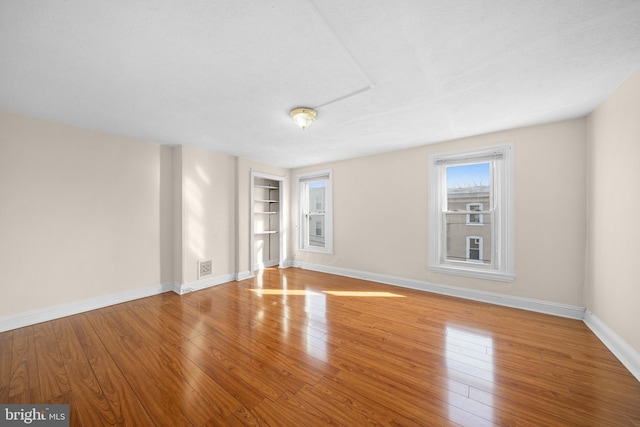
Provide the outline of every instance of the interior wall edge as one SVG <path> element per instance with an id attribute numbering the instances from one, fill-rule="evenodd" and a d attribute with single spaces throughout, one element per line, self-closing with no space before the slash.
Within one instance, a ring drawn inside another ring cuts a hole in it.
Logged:
<path id="1" fill-rule="evenodd" d="M 630 345 L 625 341 L 600 319 L 587 308 L 584 317 L 584 322 L 589 328 L 598 338 L 634 376 L 640 382 L 640 354 Z"/>

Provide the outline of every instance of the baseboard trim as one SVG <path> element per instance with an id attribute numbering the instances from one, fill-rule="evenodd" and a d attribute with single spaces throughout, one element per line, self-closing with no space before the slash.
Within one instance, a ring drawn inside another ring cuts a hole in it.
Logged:
<path id="1" fill-rule="evenodd" d="M 277 266 L 280 264 L 280 260 L 271 260 L 266 262 L 258 263 L 254 264 L 254 271 L 259 269 L 268 268 L 272 267 Z"/>
<path id="2" fill-rule="evenodd" d="M 235 279 L 236 281 L 240 281 L 253 277 L 252 273 L 249 271 L 243 271 L 235 274 Z"/>
<path id="3" fill-rule="evenodd" d="M 103 296 L 40 310 L 36 310 L 6 317 L 0 318 L 0 332 L 7 331 L 48 321 L 73 315 L 109 306 L 126 302 L 167 292 L 173 290 L 173 283 L 166 283 L 168 284 L 157 285 Z"/>
<path id="4" fill-rule="evenodd" d="M 640 382 L 640 354 L 596 316 L 590 310 L 586 310 L 583 321 L 600 340 L 636 378 Z"/>
<path id="5" fill-rule="evenodd" d="M 231 274 L 222 275 L 214 277 L 202 279 L 194 281 L 179 285 L 175 284 L 172 289 L 177 294 L 181 295 L 204 289 L 237 280 L 239 273 L 229 273 Z"/>
<path id="6" fill-rule="evenodd" d="M 580 320 L 584 319 L 585 307 L 574 306 L 520 297 L 516 297 L 502 294 L 468 289 L 416 280 L 354 270 L 294 261 L 293 266 L 305 269 L 348 277 L 357 278 L 407 288 L 488 303 L 574 319 Z"/>

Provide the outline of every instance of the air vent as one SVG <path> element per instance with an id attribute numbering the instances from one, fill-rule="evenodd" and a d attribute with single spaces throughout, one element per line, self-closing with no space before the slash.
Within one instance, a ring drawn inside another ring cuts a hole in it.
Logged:
<path id="1" fill-rule="evenodd" d="M 212 260 L 199 260 L 198 263 L 198 278 L 202 278 L 208 276 L 209 276 L 213 273 L 212 268 Z"/>

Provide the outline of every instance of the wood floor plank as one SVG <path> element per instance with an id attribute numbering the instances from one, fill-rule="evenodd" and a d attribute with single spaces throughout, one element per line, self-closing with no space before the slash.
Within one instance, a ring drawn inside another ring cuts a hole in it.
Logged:
<path id="1" fill-rule="evenodd" d="M 69 403 L 72 426 L 100 425 L 167 426 L 319 426 L 332 425 L 435 426 L 640 426 L 640 384 L 582 322 L 574 320 L 294 268 L 262 270 L 255 278 L 229 283 L 181 296 L 169 293 L 141 299 L 0 334 L 0 401 L 11 403 Z"/>
<path id="2" fill-rule="evenodd" d="M 177 377 L 188 383 L 199 396 L 204 404 L 222 418 L 226 418 L 237 411 L 242 406 L 239 401 L 220 385 L 207 375 L 197 366 L 188 359 L 180 357 L 176 349 L 165 346 L 157 349 L 161 358 L 170 370 L 171 369 Z M 214 414 L 211 418 L 217 418 Z"/>
<path id="3" fill-rule="evenodd" d="M 72 326 L 81 344 L 100 387 L 114 415 L 116 423 L 123 426 L 137 426 L 154 424 L 151 419 L 131 388 L 125 377 L 111 357 L 109 353 L 87 320 L 86 316 L 82 315 L 72 320 Z"/>
<path id="4" fill-rule="evenodd" d="M 421 399 L 417 402 L 406 399 L 405 396 L 399 395 L 395 386 L 373 378 L 360 375 L 345 371 L 341 371 L 334 379 L 343 388 L 352 390 L 359 395 L 377 403 L 382 412 L 386 412 L 390 410 L 403 414 L 411 420 L 411 422 L 426 425 L 449 425 L 448 421 L 450 412 L 448 405 L 443 405 L 440 401 L 436 402 L 431 402 L 426 399 Z"/>
<path id="5" fill-rule="evenodd" d="M 53 328 L 67 376 L 71 392 L 70 396 L 79 417 L 80 425 L 115 425 L 116 417 L 102 389 L 88 360 L 81 343 L 73 328 L 73 323 L 78 321 L 77 317 L 69 317 L 53 321 Z"/>
<path id="6" fill-rule="evenodd" d="M 239 426 L 258 426 L 263 425 L 258 418 L 254 415 L 252 411 L 243 406 L 231 416 L 226 419 L 228 425 Z"/>
<path id="7" fill-rule="evenodd" d="M 63 360 L 58 347 L 58 343 L 53 326 L 52 322 L 46 322 L 40 324 L 34 325 L 34 332 L 35 346 L 37 354 L 37 359 L 39 379 L 39 384 L 42 400 L 48 402 L 67 394 L 71 391 Z"/>
<path id="8" fill-rule="evenodd" d="M 210 406 L 203 398 L 201 394 L 196 391 L 185 377 L 185 373 L 181 366 L 172 363 L 172 360 L 168 360 L 159 353 L 159 349 L 146 347 L 143 347 L 135 351 L 134 355 L 140 362 L 144 362 L 148 371 L 153 375 L 157 384 L 162 388 L 165 393 L 173 398 L 175 404 L 190 421 L 194 425 L 201 425 L 216 414 L 215 408 Z"/>
<path id="9" fill-rule="evenodd" d="M 112 356 L 119 368 L 123 373 L 128 383 L 142 404 L 153 421 L 158 426 L 193 426 L 188 418 L 176 404 L 176 400 L 182 398 L 182 395 L 177 394 L 175 390 L 166 389 L 162 381 L 158 382 L 158 378 L 162 374 L 149 369 L 145 360 L 141 360 L 134 355 L 126 354 L 122 352 L 116 352 Z"/>
<path id="10" fill-rule="evenodd" d="M 88 362 L 87 361 L 64 364 L 67 370 L 74 403 L 77 409 L 82 425 L 101 426 L 108 426 L 116 424 L 116 417 L 112 410 L 106 397 L 103 393 L 101 388 Z"/>
<path id="11" fill-rule="evenodd" d="M 9 403 L 22 403 L 39 402 L 41 399 L 41 391 L 39 384 L 37 360 L 33 326 L 13 330 L 11 362 L 11 373 L 9 387 Z"/>
<path id="12" fill-rule="evenodd" d="M 122 352 L 126 353 L 139 347 L 141 344 L 129 338 L 119 330 L 121 326 L 117 325 L 118 321 L 114 321 L 114 313 L 117 310 L 95 310 L 84 314 L 86 320 L 98 335 L 108 349 L 110 353 Z"/>
<path id="13" fill-rule="evenodd" d="M 193 343 L 189 342 L 182 345 L 178 348 L 181 354 L 188 358 L 217 383 L 221 385 L 225 390 L 242 404 L 245 408 L 253 408 L 263 400 L 264 396 L 260 390 L 254 389 L 251 385 L 246 383 L 240 378 L 239 378 L 222 363 L 214 357 L 208 351 Z"/>
<path id="14" fill-rule="evenodd" d="M 283 427 L 305 425 L 298 416 L 300 415 L 298 412 L 287 407 L 279 404 L 279 401 L 274 402 L 269 399 L 265 399 L 251 411 L 256 417 L 260 425 Z M 326 418 L 322 424 L 323 425 L 328 425 L 335 424 Z M 367 425 L 365 424 L 359 423 L 358 425 Z M 319 422 L 317 425 L 321 425 Z"/>
<path id="15" fill-rule="evenodd" d="M 206 338 L 224 350 L 225 354 L 233 357 L 242 364 L 257 372 L 268 381 L 277 383 L 283 386 L 288 391 L 295 392 L 305 385 L 305 381 L 294 376 L 288 366 L 276 358 L 264 357 L 261 352 L 255 352 L 253 348 L 254 346 L 243 348 L 242 343 L 248 342 L 240 336 L 227 337 L 225 334 L 215 333 L 207 336 Z"/>
<path id="16" fill-rule="evenodd" d="M 311 406 L 313 402 L 322 401 L 332 406 L 335 410 L 341 414 L 348 414 L 354 411 L 358 413 L 369 423 L 390 426 L 400 425 L 405 426 L 417 426 L 422 425 L 400 414 L 393 411 L 380 411 L 380 405 L 357 393 L 350 389 L 345 388 L 333 381 L 324 377 L 320 382 L 312 387 L 308 387 L 296 396 L 300 400 L 308 399 L 307 407 Z M 341 417 L 343 421 L 349 423 L 353 416 Z"/>
<path id="17" fill-rule="evenodd" d="M 11 376 L 11 360 L 13 349 L 13 331 L 8 331 L 0 333 L 0 390 L 6 389 L 6 397 L 4 394 L 0 394 L 0 398 L 4 398 L 4 402 L 8 397 L 8 392 Z"/>
<path id="18" fill-rule="evenodd" d="M 283 385 L 274 381 L 269 379 L 264 373 L 245 364 L 238 360 L 235 354 L 231 353 L 226 353 L 222 347 L 208 337 L 199 337 L 192 339 L 193 343 L 211 356 L 232 375 L 237 381 L 241 381 L 255 390 L 265 398 L 276 400 L 286 389 Z"/>
<path id="19" fill-rule="evenodd" d="M 127 323 L 135 327 L 148 346 L 154 348 L 165 367 L 162 371 L 168 370 L 180 379 L 187 382 L 198 394 L 207 406 L 216 412 L 218 416 L 212 414 L 211 420 L 216 420 L 219 416 L 222 420 L 229 416 L 242 404 L 230 394 L 221 386 L 208 376 L 197 366 L 188 359 L 180 356 L 180 344 L 187 345 L 188 340 L 179 334 L 172 334 L 173 339 L 164 339 L 166 330 L 158 327 L 154 317 L 143 316 L 147 321 L 140 318 L 141 310 L 136 310 L 135 314 L 129 310 L 121 310 L 120 314 Z M 146 323 L 151 320 L 151 324 Z"/>

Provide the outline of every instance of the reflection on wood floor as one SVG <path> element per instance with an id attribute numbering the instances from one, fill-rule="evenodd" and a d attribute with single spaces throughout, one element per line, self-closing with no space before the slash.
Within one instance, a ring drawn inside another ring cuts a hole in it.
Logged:
<path id="1" fill-rule="evenodd" d="M 493 425 L 559 426 L 568 425 L 614 426 L 640 425 L 640 384 L 582 322 L 341 277 L 292 268 L 284 270 L 268 269 L 252 279 L 226 284 L 182 296 L 168 293 L 15 330 L 0 334 L 0 403 L 70 403 L 72 426 L 120 425 L 149 426 L 260 425 L 295 426 L 347 425 L 423 426 L 438 425 L 488 426 Z"/>

